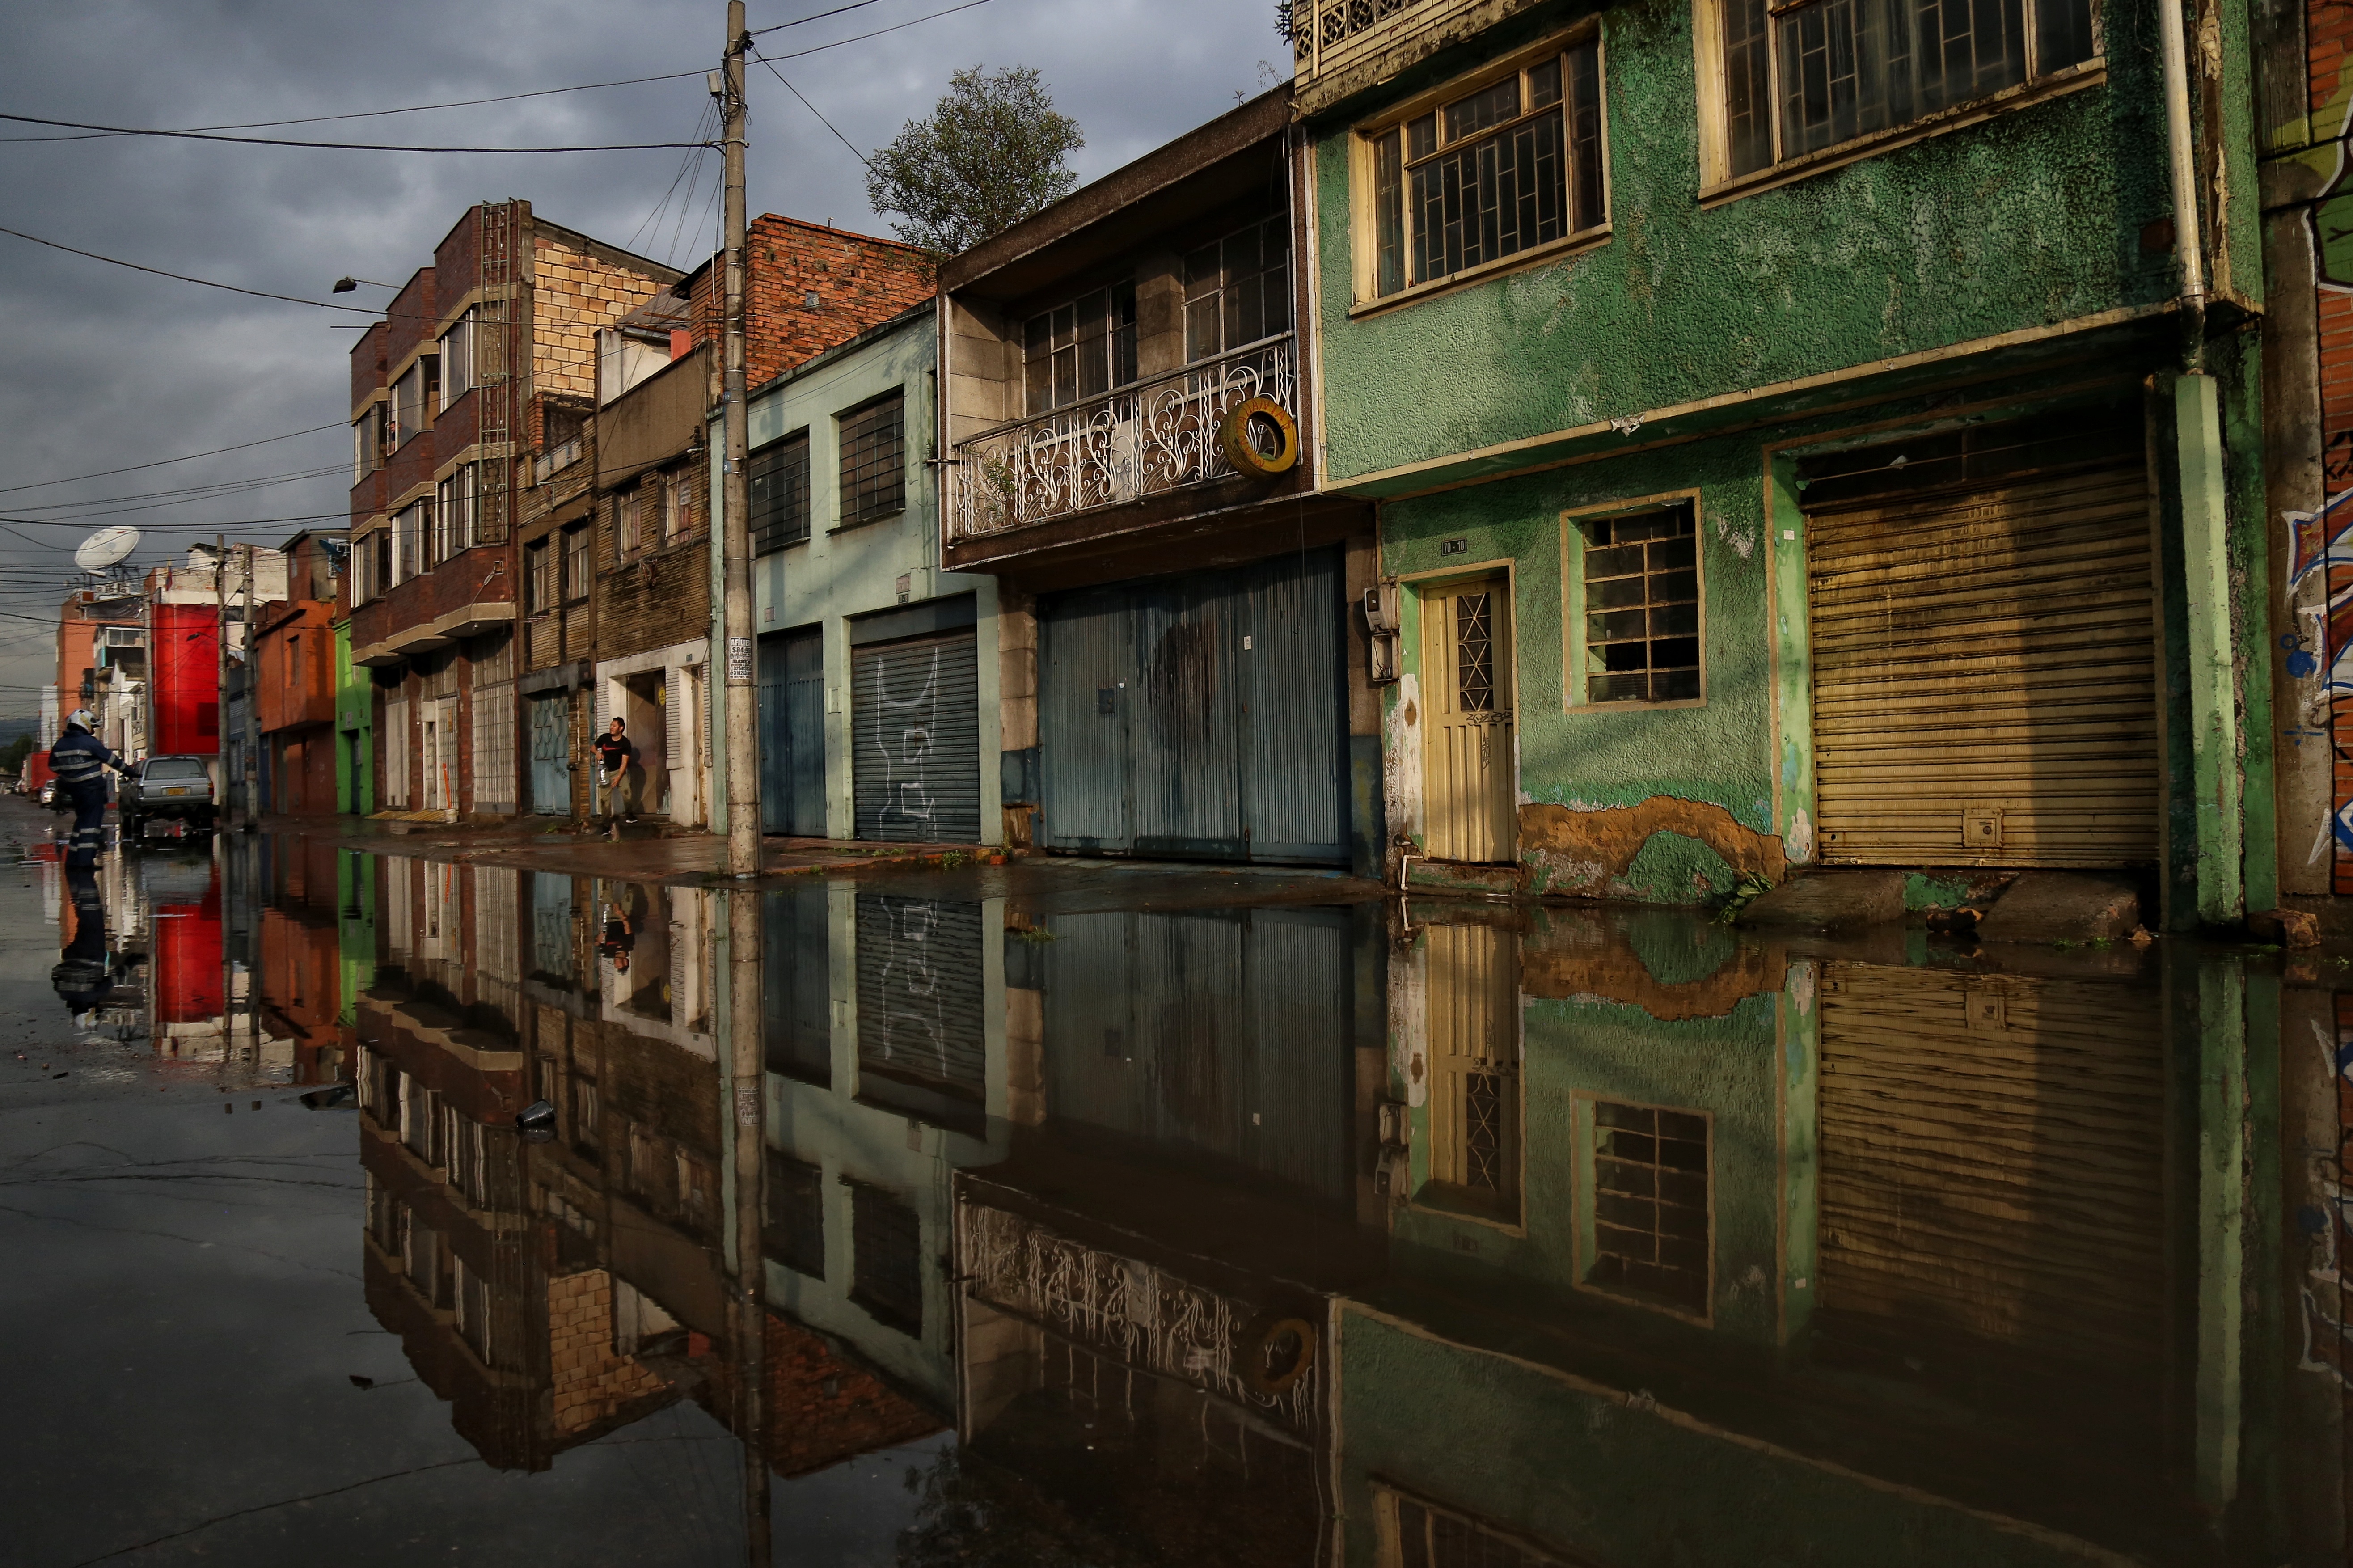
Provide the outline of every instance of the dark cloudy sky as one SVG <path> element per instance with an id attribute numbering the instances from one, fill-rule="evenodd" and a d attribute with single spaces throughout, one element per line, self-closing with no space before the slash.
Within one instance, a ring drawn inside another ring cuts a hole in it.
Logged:
<path id="1" fill-rule="evenodd" d="M 36 711 L 36 686 L 54 678 L 51 622 L 73 546 L 88 528 L 130 521 L 147 531 L 136 564 L 155 563 L 216 531 L 269 544 L 346 505 L 348 450 L 344 316 L 148 277 L 0 237 L 0 717 Z M 0 6 L 0 110 L 117 126 L 189 128 L 353 112 L 710 68 L 725 30 L 723 0 L 85 0 Z M 339 275 L 402 281 L 470 202 L 521 195 L 549 219 L 683 267 L 712 247 L 717 154 L 706 154 L 683 223 L 677 194 L 652 224 L 687 154 L 656 151 L 524 157 L 324 151 L 123 137 L 40 140 L 70 132 L 0 121 L 0 226 L 89 250 L 248 288 L 322 300 Z M 931 105 L 961 66 L 1031 64 L 1087 134 L 1079 173 L 1096 178 L 1289 73 L 1269 0 L 989 0 L 975 8 L 788 61 L 782 71 L 853 143 L 869 150 Z M 694 78 L 513 102 L 243 132 L 314 140 L 501 145 L 691 142 L 708 97 Z M 889 232 L 866 207 L 860 165 L 766 70 L 752 68 L 751 207 Z M 763 51 L 778 58 L 940 12 L 957 0 L 875 0 L 854 12 L 764 35 Z M 66 485 L 26 487 L 321 426 L 334 427 L 213 458 Z M 752 0 L 754 29 L 830 10 L 846 0 Z M 322 469 L 330 473 L 188 502 L 155 493 Z M 344 302 L 381 303 L 382 290 L 363 290 Z"/>

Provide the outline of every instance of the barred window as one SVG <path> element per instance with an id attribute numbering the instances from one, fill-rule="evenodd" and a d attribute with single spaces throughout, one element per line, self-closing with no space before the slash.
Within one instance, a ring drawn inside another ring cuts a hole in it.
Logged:
<path id="1" fill-rule="evenodd" d="M 749 467 L 749 520 L 753 554 L 761 555 L 806 541 L 809 533 L 810 493 L 809 432 L 804 428 L 752 453 Z"/>
<path id="2" fill-rule="evenodd" d="M 905 507 L 905 443 L 902 394 L 896 391 L 838 419 L 840 446 L 840 527 L 854 526 L 898 513 Z"/>
<path id="3" fill-rule="evenodd" d="M 2094 0 L 1722 0 L 1727 167 L 1735 176 L 1908 123 L 2089 61 L 2102 50 Z"/>
<path id="4" fill-rule="evenodd" d="M 1701 697 L 1697 544 L 1694 514 L 1688 506 L 1586 522 L 1583 558 L 1588 701 L 1595 702 L 1683 700 Z"/>
<path id="5" fill-rule="evenodd" d="M 802 1275 L 818 1279 L 825 1279 L 825 1258 L 822 1174 L 819 1168 L 771 1150 L 767 1153 L 765 1207 L 763 1244 L 765 1256 Z"/>
<path id="6" fill-rule="evenodd" d="M 1394 1533 L 1395 1552 L 1383 1553 L 1383 1561 L 1405 1568 L 1567 1568 L 1563 1560 L 1535 1548 L 1480 1520 L 1384 1489 L 1377 1495 L 1388 1505 L 1377 1517 L 1384 1534 Z"/>
<path id="7" fill-rule="evenodd" d="M 1599 228 L 1605 221 L 1601 74 L 1598 39 L 1589 38 L 1409 121 L 1371 132 L 1373 189 L 1372 283 L 1376 297 L 1440 280 L 1554 241 Z"/>
<path id="8" fill-rule="evenodd" d="M 1704 1114 L 1604 1100 L 1594 1103 L 1593 1230 L 1588 1283 L 1650 1299 L 1701 1315 L 1708 1310 L 1711 1276 L 1710 1127 Z"/>
<path id="9" fill-rule="evenodd" d="M 860 1184 L 852 1185 L 853 1300 L 881 1321 L 915 1336 L 922 1332 L 923 1300 L 919 1217 L 913 1208 L 883 1191 Z"/>

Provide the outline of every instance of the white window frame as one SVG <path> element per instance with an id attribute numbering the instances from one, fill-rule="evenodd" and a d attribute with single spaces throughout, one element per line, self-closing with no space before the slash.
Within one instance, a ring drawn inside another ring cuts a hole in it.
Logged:
<path id="1" fill-rule="evenodd" d="M 470 306 L 439 339 L 440 406 L 445 410 L 477 384 L 475 349 L 477 310 Z"/>

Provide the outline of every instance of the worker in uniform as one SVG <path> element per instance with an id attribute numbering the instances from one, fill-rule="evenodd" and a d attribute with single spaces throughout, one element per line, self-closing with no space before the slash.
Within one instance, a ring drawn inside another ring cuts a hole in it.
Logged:
<path id="1" fill-rule="evenodd" d="M 128 776 L 129 769 L 94 735 L 95 721 L 87 709 L 79 709 L 67 718 L 65 730 L 48 754 L 52 771 L 71 799 L 75 816 L 68 864 L 94 865 L 101 845 L 107 794 L 104 773 L 109 770 Z"/>

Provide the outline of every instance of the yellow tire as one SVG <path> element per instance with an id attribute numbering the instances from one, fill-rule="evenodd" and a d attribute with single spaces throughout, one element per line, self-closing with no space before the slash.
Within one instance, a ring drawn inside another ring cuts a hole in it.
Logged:
<path id="1" fill-rule="evenodd" d="M 1295 467 L 1299 457 L 1299 433 L 1293 416 L 1271 398 L 1260 396 L 1246 400 L 1228 411 L 1219 423 L 1219 445 L 1227 460 L 1236 472 L 1257 479 L 1270 479 Z"/>
<path id="2" fill-rule="evenodd" d="M 1234 1373 L 1252 1390 L 1265 1396 L 1283 1394 L 1305 1376 L 1314 1365 L 1318 1342 L 1316 1329 L 1304 1319 L 1269 1312 L 1252 1321 L 1237 1339 L 1234 1351 Z"/>

